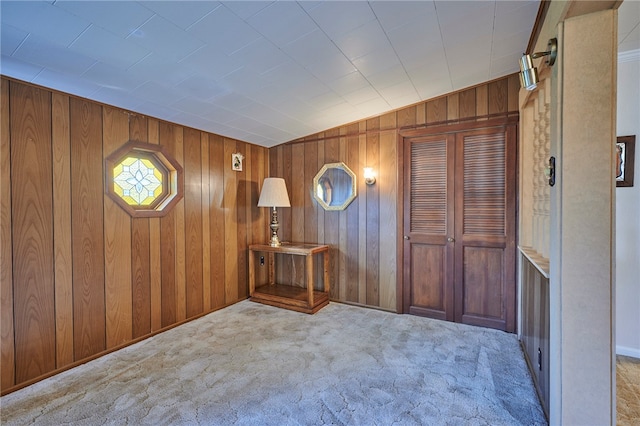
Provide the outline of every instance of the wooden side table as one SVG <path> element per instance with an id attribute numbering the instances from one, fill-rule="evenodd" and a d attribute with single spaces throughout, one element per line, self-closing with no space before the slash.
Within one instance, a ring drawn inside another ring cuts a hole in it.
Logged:
<path id="1" fill-rule="evenodd" d="M 313 314 L 329 303 L 329 294 L 330 288 L 328 267 L 329 263 L 329 245 L 300 244 L 295 243 L 293 244 L 284 244 L 278 247 L 262 244 L 254 244 L 249 246 L 249 286 L 250 300 L 261 303 L 305 313 Z M 275 253 L 297 256 L 305 256 L 307 289 L 291 285 L 279 284 L 275 282 Z M 258 252 L 268 253 L 269 269 L 269 279 L 267 284 L 256 287 L 255 257 Z M 324 286 L 323 292 L 314 290 L 314 269 L 313 254 L 321 253 L 323 258 Z"/>

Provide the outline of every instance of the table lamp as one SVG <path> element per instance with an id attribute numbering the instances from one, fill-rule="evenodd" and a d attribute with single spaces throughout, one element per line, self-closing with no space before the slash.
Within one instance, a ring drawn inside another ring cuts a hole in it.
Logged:
<path id="1" fill-rule="evenodd" d="M 277 234 L 279 228 L 279 224 L 277 218 L 277 207 L 291 207 L 286 186 L 284 179 L 271 177 L 269 178 L 265 178 L 258 203 L 258 207 L 272 207 L 272 216 L 270 225 L 271 231 L 271 236 L 270 245 L 276 247 L 280 246 L 281 244 Z"/>

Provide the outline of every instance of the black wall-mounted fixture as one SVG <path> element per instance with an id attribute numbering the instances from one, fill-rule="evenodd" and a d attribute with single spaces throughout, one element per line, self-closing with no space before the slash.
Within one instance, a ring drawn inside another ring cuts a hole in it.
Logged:
<path id="1" fill-rule="evenodd" d="M 545 174 L 547 175 L 548 179 L 548 184 L 553 187 L 555 185 L 556 175 L 556 161 L 555 157 L 551 156 L 549 159 L 548 163 L 548 167 Z"/>

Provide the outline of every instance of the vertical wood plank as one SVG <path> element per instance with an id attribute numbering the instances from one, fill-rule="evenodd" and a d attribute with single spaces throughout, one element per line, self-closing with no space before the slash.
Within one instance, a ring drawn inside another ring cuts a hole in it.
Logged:
<path id="1" fill-rule="evenodd" d="M 348 246 L 347 243 L 348 239 L 347 238 L 347 211 L 339 211 L 339 239 L 338 262 L 339 278 L 335 285 L 339 300 L 347 300 L 348 289 L 347 288 L 347 266 L 349 259 L 347 255 Z M 346 163 L 348 155 L 347 152 L 348 137 L 341 137 L 339 140 L 339 150 L 340 160 Z M 340 135 L 347 135 L 353 126 L 345 126 L 340 128 Z"/>
<path id="2" fill-rule="evenodd" d="M 211 309 L 211 276 L 210 259 L 211 255 L 210 222 L 210 214 L 209 214 L 211 203 L 210 197 L 211 191 L 209 173 L 209 137 L 207 133 L 201 132 L 201 179 L 202 185 L 201 190 L 202 204 L 200 213 L 202 222 L 202 272 L 203 292 L 202 296 L 203 304 L 203 311 L 208 313 Z"/>
<path id="3" fill-rule="evenodd" d="M 249 239 L 250 244 L 264 243 L 265 240 L 263 235 L 267 226 L 265 209 L 257 207 L 260 192 L 260 188 L 265 178 L 265 171 L 268 166 L 268 159 L 266 155 L 266 149 L 252 144 L 251 148 L 251 179 L 249 205 L 251 213 Z M 256 282 L 262 283 L 266 282 L 267 272 L 265 267 L 260 267 L 256 272 Z M 252 273 L 251 268 L 248 273 Z"/>
<path id="4" fill-rule="evenodd" d="M 460 92 L 459 97 L 459 114 L 460 118 L 467 118 L 475 116 L 476 112 L 476 89 L 472 89 L 474 88 Z"/>
<path id="5" fill-rule="evenodd" d="M 264 209 L 257 207 L 261 186 L 266 176 L 266 170 L 268 167 L 268 158 L 266 149 L 255 145 L 251 145 L 252 157 L 252 169 L 251 174 L 252 178 L 250 195 L 251 219 L 250 244 L 264 243 L 265 239 L 263 237 L 267 223 L 265 219 Z"/>
<path id="6" fill-rule="evenodd" d="M 325 227 L 325 223 L 324 218 L 325 214 L 325 210 L 318 205 L 313 197 L 313 192 L 315 189 L 313 186 L 313 180 L 315 176 L 325 163 L 325 148 L 326 142 L 323 138 L 322 140 L 318 141 L 317 148 L 317 162 L 315 166 L 315 173 L 312 172 L 310 186 L 311 184 L 311 200 L 316 207 L 317 239 L 318 243 L 324 243 Z"/>
<path id="7" fill-rule="evenodd" d="M 283 151 L 284 145 L 279 145 L 279 146 L 269 149 L 269 158 L 268 171 L 265 177 L 280 177 L 285 179 L 285 184 L 288 190 L 288 194 L 290 194 L 290 185 L 284 174 L 284 166 Z M 282 239 L 284 240 L 284 235 L 286 235 L 291 225 L 289 220 L 285 220 L 283 213 L 279 218 L 280 224 L 280 230 Z M 261 213 L 267 223 L 270 223 L 270 217 L 268 209 L 261 208 Z M 263 232 L 263 237 L 261 242 L 268 242 L 269 232 Z M 259 184 L 260 192 L 261 192 L 264 182 L 262 180 Z"/>
<path id="8" fill-rule="evenodd" d="M 11 171 L 10 154 L 11 150 L 10 135 L 9 81 L 2 78 L 0 82 L 0 247 L 3 247 L 0 251 L 0 389 L 4 390 L 15 384 L 15 356 L 14 323 L 13 262 L 12 230 L 11 211 Z"/>
<path id="9" fill-rule="evenodd" d="M 367 193 L 366 204 L 366 294 L 366 305 L 379 306 L 380 301 L 379 282 L 379 265 L 380 261 L 379 242 L 380 235 L 379 228 L 380 219 L 379 192 L 379 185 L 375 184 L 370 186 L 365 184 Z M 372 167 L 378 174 L 380 170 L 380 134 L 367 134 L 366 154 L 367 162 L 367 166 Z"/>
<path id="10" fill-rule="evenodd" d="M 381 116 L 381 129 L 393 129 L 416 125 L 417 114 L 417 110 L 416 105 L 404 108 L 398 111 L 393 122 L 385 120 L 385 116 Z M 385 115 L 388 116 L 389 114 Z"/>
<path id="11" fill-rule="evenodd" d="M 284 178 L 291 204 L 293 201 L 292 190 L 291 151 L 291 145 L 285 145 L 277 148 L 276 153 L 276 169 L 270 170 L 270 176 L 275 177 L 280 176 Z M 292 218 L 292 208 L 282 208 L 278 213 L 278 219 L 281 226 L 279 232 L 281 241 L 292 241 L 292 231 L 293 227 Z M 277 256 L 275 259 L 276 275 L 275 279 L 279 282 L 288 283 L 291 281 L 292 268 L 289 262 L 285 263 L 282 256 Z M 267 223 L 270 223 L 271 214 L 269 209 L 263 209 L 263 214 L 265 215 Z M 268 241 L 270 236 L 270 231 L 267 224 L 266 241 Z"/>
<path id="12" fill-rule="evenodd" d="M 396 266 L 397 262 L 396 225 L 398 220 L 396 207 L 397 181 L 397 141 L 395 133 L 386 132 L 380 136 L 380 159 L 378 177 L 376 184 L 379 192 L 379 204 L 380 208 L 379 227 L 379 305 L 382 309 L 396 310 Z"/>
<path id="13" fill-rule="evenodd" d="M 359 289 L 360 285 L 359 266 L 359 229 L 360 203 L 363 198 L 359 195 L 346 209 L 346 225 L 343 229 L 345 234 L 346 242 L 345 252 L 346 274 L 344 283 L 346 292 L 345 296 L 347 301 L 359 302 Z M 357 169 L 360 163 L 359 152 L 359 136 L 352 136 L 347 138 L 346 164 L 353 170 Z M 360 130 L 357 126 L 354 130 Z"/>
<path id="14" fill-rule="evenodd" d="M 73 362 L 73 319 L 72 274 L 71 223 L 71 188 L 70 165 L 69 102 L 69 97 L 58 93 L 52 93 L 52 145 L 53 167 L 53 193 L 54 261 L 56 336 L 56 367 L 60 368 Z"/>
<path id="15" fill-rule="evenodd" d="M 161 269 L 160 232 L 160 218 L 149 218 L 150 243 L 150 289 L 151 331 L 153 332 L 162 328 L 162 306 Z M 156 119 L 147 119 L 148 129 L 148 143 L 159 144 L 159 121 Z"/>
<path id="16" fill-rule="evenodd" d="M 103 197 L 104 203 L 104 239 L 105 265 L 106 347 L 111 348 L 122 344 L 132 339 L 132 285 L 131 262 L 131 217 L 105 193 Z M 129 124 L 128 115 L 118 109 L 105 106 L 103 110 L 103 157 L 105 158 L 129 140 Z"/>
<path id="17" fill-rule="evenodd" d="M 304 236 L 302 241 L 314 243 L 318 241 L 317 205 L 312 197 L 312 184 L 314 176 L 317 172 L 318 156 L 318 142 L 307 142 L 303 144 L 304 148 L 304 177 L 303 181 L 304 211 Z"/>
<path id="18" fill-rule="evenodd" d="M 232 156 L 236 151 L 236 141 L 228 138 L 224 138 L 224 181 L 224 217 L 225 237 L 224 241 L 225 247 L 225 303 L 231 303 L 238 300 L 238 235 L 237 210 L 238 206 L 237 199 L 237 177 L 236 172 L 231 169 L 230 163 Z"/>
<path id="19" fill-rule="evenodd" d="M 494 114 L 507 112 L 508 104 L 508 86 L 507 79 L 501 79 L 488 83 L 488 96 L 489 114 Z"/>
<path id="20" fill-rule="evenodd" d="M 488 88 L 486 84 L 476 87 L 476 116 L 482 117 L 488 115 L 489 111 L 488 102 Z"/>
<path id="21" fill-rule="evenodd" d="M 359 199 L 357 224 L 358 234 L 358 254 L 357 258 L 358 278 L 358 303 L 366 304 L 367 294 L 367 246 L 367 189 L 362 176 L 364 167 L 367 166 L 367 141 L 368 137 L 367 130 L 379 130 L 379 120 L 378 118 L 360 122 L 360 128 L 358 156 L 358 161 L 352 169 L 356 175 L 358 200 Z"/>
<path id="22" fill-rule="evenodd" d="M 131 223 L 132 287 L 132 329 L 133 337 L 138 338 L 151 332 L 151 306 L 150 249 L 150 239 L 149 218 L 132 218 Z M 148 142 L 148 118 L 138 115 L 130 115 L 129 122 L 129 133 L 130 139 Z"/>
<path id="23" fill-rule="evenodd" d="M 287 145 L 281 145 L 269 150 L 269 171 L 267 176 L 272 177 L 281 177 L 285 179 L 285 184 L 288 191 L 290 201 L 292 200 L 291 193 L 291 186 L 290 177 L 286 177 L 284 171 L 284 147 Z M 282 241 L 290 241 L 291 230 L 290 209 L 283 209 L 278 218 L 280 223 L 279 233 Z M 270 234 L 268 227 L 270 222 L 270 213 L 269 209 L 261 208 L 261 213 L 265 218 L 267 224 L 267 228 L 263 234 L 262 242 L 268 242 Z M 283 265 L 280 261 L 280 256 L 277 257 L 273 256 L 276 268 L 274 280 L 285 283 L 279 278 L 284 274 Z M 259 186 L 262 190 L 263 183 L 262 181 Z M 270 275 L 273 271 L 268 270 Z M 266 263 L 270 268 L 270 263 Z"/>
<path id="24" fill-rule="evenodd" d="M 339 267 L 340 241 L 339 237 L 340 233 L 340 212 L 336 211 L 327 211 L 324 215 L 324 222 L 325 220 L 324 242 L 330 246 L 329 253 L 330 297 L 335 300 L 339 298 Z M 324 160 L 327 164 L 340 161 L 340 138 L 334 137 L 338 131 L 327 135 L 331 137 L 325 141 Z"/>
<path id="25" fill-rule="evenodd" d="M 160 218 L 160 251 L 161 273 L 161 326 L 166 327 L 173 324 L 177 321 L 177 309 L 176 268 L 177 264 L 176 257 L 176 214 L 177 208 L 181 205 L 182 200 L 164 216 Z M 168 152 L 175 156 L 178 127 L 162 121 L 159 126 L 159 136 L 160 144 L 165 147 Z"/>
<path id="26" fill-rule="evenodd" d="M 186 319 L 186 262 L 185 231 L 185 201 L 184 198 L 174 206 L 175 216 L 175 256 L 176 264 L 175 268 L 176 276 L 175 287 L 176 293 L 175 297 L 176 303 L 176 321 L 182 321 Z M 174 159 L 184 168 L 184 127 L 176 126 L 174 137 Z"/>
<path id="27" fill-rule="evenodd" d="M 170 326 L 176 322 L 176 298 L 175 267 L 176 263 L 175 256 L 175 214 L 173 209 L 160 219 L 160 227 L 161 269 L 161 304 L 162 308 L 161 315 L 161 326 L 164 327 Z"/>
<path id="28" fill-rule="evenodd" d="M 131 140 L 135 140 L 144 142 L 148 142 L 148 128 L 147 119 L 145 116 L 129 113 L 129 137 Z"/>
<path id="29" fill-rule="evenodd" d="M 519 99 L 520 83 L 519 78 L 517 73 L 508 76 L 508 104 L 507 108 L 509 112 L 514 112 L 519 110 Z"/>
<path id="30" fill-rule="evenodd" d="M 203 312 L 203 284 L 202 275 L 203 271 L 202 258 L 202 220 L 201 216 L 202 208 L 202 174 L 201 167 L 202 157 L 200 132 L 190 128 L 184 128 L 184 165 L 185 187 L 184 195 L 185 239 L 185 244 L 189 249 L 185 253 L 185 270 L 186 282 L 185 286 L 186 304 L 186 318 L 190 318 Z"/>
<path id="31" fill-rule="evenodd" d="M 132 284 L 132 332 L 133 338 L 138 338 L 150 333 L 151 329 L 151 312 L 150 299 L 151 295 L 150 274 L 150 239 L 149 218 L 133 218 L 131 222 Z"/>
<path id="32" fill-rule="evenodd" d="M 311 175 L 311 180 L 310 184 L 311 190 L 311 202 L 314 204 L 316 213 L 317 237 L 315 241 L 319 244 L 325 244 L 325 210 L 320 206 L 317 203 L 313 197 L 313 192 L 315 189 L 313 186 L 313 180 L 315 176 L 325 163 L 324 156 L 325 158 L 325 147 L 326 141 L 323 139 L 317 142 L 317 162 L 314 174 Z M 319 289 L 324 287 L 324 271 L 320 263 L 315 268 L 315 276 L 314 281 Z M 322 260 L 322 256 L 316 254 L 315 259 L 318 263 Z M 330 252 L 325 255 L 330 257 Z"/>
<path id="33" fill-rule="evenodd" d="M 245 157 L 242 171 L 236 172 L 237 176 L 238 189 L 237 196 L 237 218 L 238 222 L 237 245 L 238 271 L 238 300 L 245 299 L 248 295 L 248 277 L 247 273 L 248 269 L 248 247 L 247 243 L 248 223 L 248 209 L 249 209 L 247 197 L 249 175 L 251 161 L 250 154 L 246 149 L 246 144 L 236 141 L 236 152 L 240 153 Z"/>
<path id="34" fill-rule="evenodd" d="M 176 264 L 175 243 L 176 245 L 175 228 L 175 214 L 172 208 L 167 214 L 160 219 L 160 261 L 161 269 L 160 273 L 161 281 L 161 302 L 162 300 L 161 326 L 166 327 L 176 322 L 176 274 L 175 270 Z"/>
<path id="35" fill-rule="evenodd" d="M 426 123 L 426 102 L 422 102 L 416 105 L 416 120 L 415 124 L 418 126 L 423 125 Z"/>
<path id="36" fill-rule="evenodd" d="M 74 323 L 74 356 L 76 360 L 83 359 L 100 352 L 106 348 L 104 278 L 103 202 L 103 193 L 94 189 L 103 187 L 102 140 L 102 108 L 98 105 L 85 100 L 70 98 L 70 109 L 72 209 L 73 226 L 72 230 Z"/>
<path id="37" fill-rule="evenodd" d="M 292 160 L 291 169 L 291 178 L 293 185 L 291 189 L 291 221 L 292 225 L 291 234 L 291 238 L 293 242 L 304 242 L 305 236 L 305 170 L 305 146 L 302 142 L 291 146 L 291 156 Z M 286 259 L 287 263 L 292 263 L 291 271 L 288 276 L 293 285 L 304 286 L 304 263 L 303 259 L 298 259 L 299 256 L 285 256 L 291 259 Z"/>
<path id="38" fill-rule="evenodd" d="M 10 87 L 11 171 L 11 199 L 13 230 L 13 273 L 15 345 L 15 374 L 17 383 L 34 378 L 55 368 L 56 343 L 55 336 L 53 239 L 52 213 L 53 207 L 52 193 L 51 118 L 51 92 L 24 85 L 16 84 Z"/>
<path id="39" fill-rule="evenodd" d="M 260 190 L 265 178 L 270 176 L 271 171 L 270 150 L 266 148 L 261 150 L 264 152 L 263 167 L 261 176 L 258 182 L 258 200 L 259 198 Z M 257 234 L 260 236 L 257 242 L 261 243 L 267 240 L 265 238 L 268 234 L 268 230 L 269 220 L 263 209 L 259 211 L 261 225 L 260 229 L 262 230 L 260 234 Z M 256 207 L 258 201 L 256 199 Z"/>
<path id="40" fill-rule="evenodd" d="M 160 218 L 149 218 L 150 248 L 150 292 L 151 332 L 154 332 L 162 328 L 162 301 L 161 272 L 162 268 L 161 263 L 161 235 Z"/>
<path id="41" fill-rule="evenodd" d="M 295 241 L 292 235 L 293 231 L 293 191 L 292 193 L 293 185 L 293 170 L 292 145 L 285 145 L 282 150 L 282 175 L 285 180 L 292 208 L 284 208 L 277 213 L 279 214 L 278 218 L 284 222 L 282 223 L 288 224 L 282 232 L 281 237 L 283 241 Z M 270 214 L 267 210 L 267 222 L 270 223 Z M 270 235 L 269 229 L 267 229 L 267 235 Z"/>
<path id="42" fill-rule="evenodd" d="M 428 102 L 426 106 L 426 124 L 441 122 L 447 120 L 447 97 L 441 97 Z"/>
<path id="43" fill-rule="evenodd" d="M 447 120 L 456 120 L 460 117 L 459 110 L 459 96 L 457 92 L 448 96 L 447 97 Z"/>
<path id="44" fill-rule="evenodd" d="M 222 307 L 225 303 L 225 246 L 226 236 L 224 206 L 224 194 L 225 190 L 224 171 L 224 148 L 223 137 L 216 135 L 209 135 L 209 180 L 211 207 L 210 205 L 209 213 L 211 248 L 210 264 L 211 286 L 211 304 L 212 308 L 217 308 Z"/>
<path id="45" fill-rule="evenodd" d="M 396 223 L 395 216 L 390 215 L 385 216 L 391 209 L 394 213 L 396 208 L 395 198 L 383 198 L 390 191 L 393 196 L 396 192 L 396 153 L 395 149 L 397 131 L 380 132 L 378 147 L 378 153 L 373 155 L 376 161 L 375 169 L 377 173 L 377 178 L 375 186 L 377 200 L 375 225 L 377 234 L 376 243 L 378 249 L 375 257 L 377 264 L 368 267 L 375 269 L 376 277 L 367 278 L 367 282 L 374 280 L 376 287 L 376 293 L 372 300 L 376 300 L 376 306 L 388 309 L 395 310 L 395 297 L 389 297 L 391 292 L 395 296 L 395 276 L 396 250 L 395 239 L 391 236 L 395 235 L 394 223 Z M 425 119 L 426 103 L 421 103 L 413 107 L 413 122 L 407 121 L 405 125 L 412 126 L 424 124 Z M 399 121 L 390 124 L 390 128 L 395 130 L 401 126 Z M 390 272 L 388 268 L 392 268 L 393 277 L 390 276 Z M 394 304 L 389 304 L 392 298 Z"/>
<path id="46" fill-rule="evenodd" d="M 282 175 L 282 171 L 278 169 L 279 165 L 278 164 L 278 159 L 279 155 L 281 156 L 283 145 L 279 145 L 268 150 L 269 153 L 268 157 L 268 176 L 279 177 Z M 262 187 L 262 182 L 260 182 L 260 187 Z"/>
<path id="47" fill-rule="evenodd" d="M 272 159 L 270 154 L 272 150 L 268 149 L 265 149 L 265 154 L 264 173 L 259 183 L 260 192 L 265 178 L 271 176 L 273 172 L 277 174 L 278 167 L 277 163 L 274 170 L 272 167 Z M 270 223 L 268 215 L 265 209 L 261 209 L 260 214 L 262 224 L 261 229 L 263 229 L 260 235 L 260 243 L 267 241 L 266 237 L 269 235 L 269 223 Z M 270 270 L 265 271 L 265 276 L 273 276 Z M 286 230 L 287 226 L 285 224 L 283 235 L 284 237 Z M 277 160 L 278 157 L 277 152 L 275 159 Z M 278 152 L 282 153 L 282 149 Z M 278 175 L 282 177 L 282 174 Z"/>
<path id="48" fill-rule="evenodd" d="M 293 242 L 304 242 L 305 217 L 304 213 L 305 203 L 304 178 L 305 152 L 305 148 L 304 144 L 300 143 L 291 146 L 291 156 L 292 160 L 291 169 L 291 180 L 293 185 L 291 189 L 291 214 L 292 216 L 291 221 L 292 225 L 291 236 Z"/>

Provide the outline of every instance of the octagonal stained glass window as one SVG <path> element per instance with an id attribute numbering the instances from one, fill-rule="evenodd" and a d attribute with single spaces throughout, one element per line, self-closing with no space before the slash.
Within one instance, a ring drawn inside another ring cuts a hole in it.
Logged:
<path id="1" fill-rule="evenodd" d="M 130 141 L 112 154 L 106 159 L 107 183 L 107 193 L 116 203 L 135 217 L 152 217 L 164 215 L 170 207 L 182 198 L 182 169 L 179 164 L 158 145 L 149 144 L 135 141 Z"/>
<path id="2" fill-rule="evenodd" d="M 125 158 L 119 163 L 115 165 L 113 172 L 114 188 L 114 192 L 118 195 L 128 204 L 134 206 L 148 206 L 152 204 L 162 196 L 164 192 L 164 183 L 166 183 L 166 171 L 162 169 L 150 159 L 137 157 L 132 155 Z"/>

